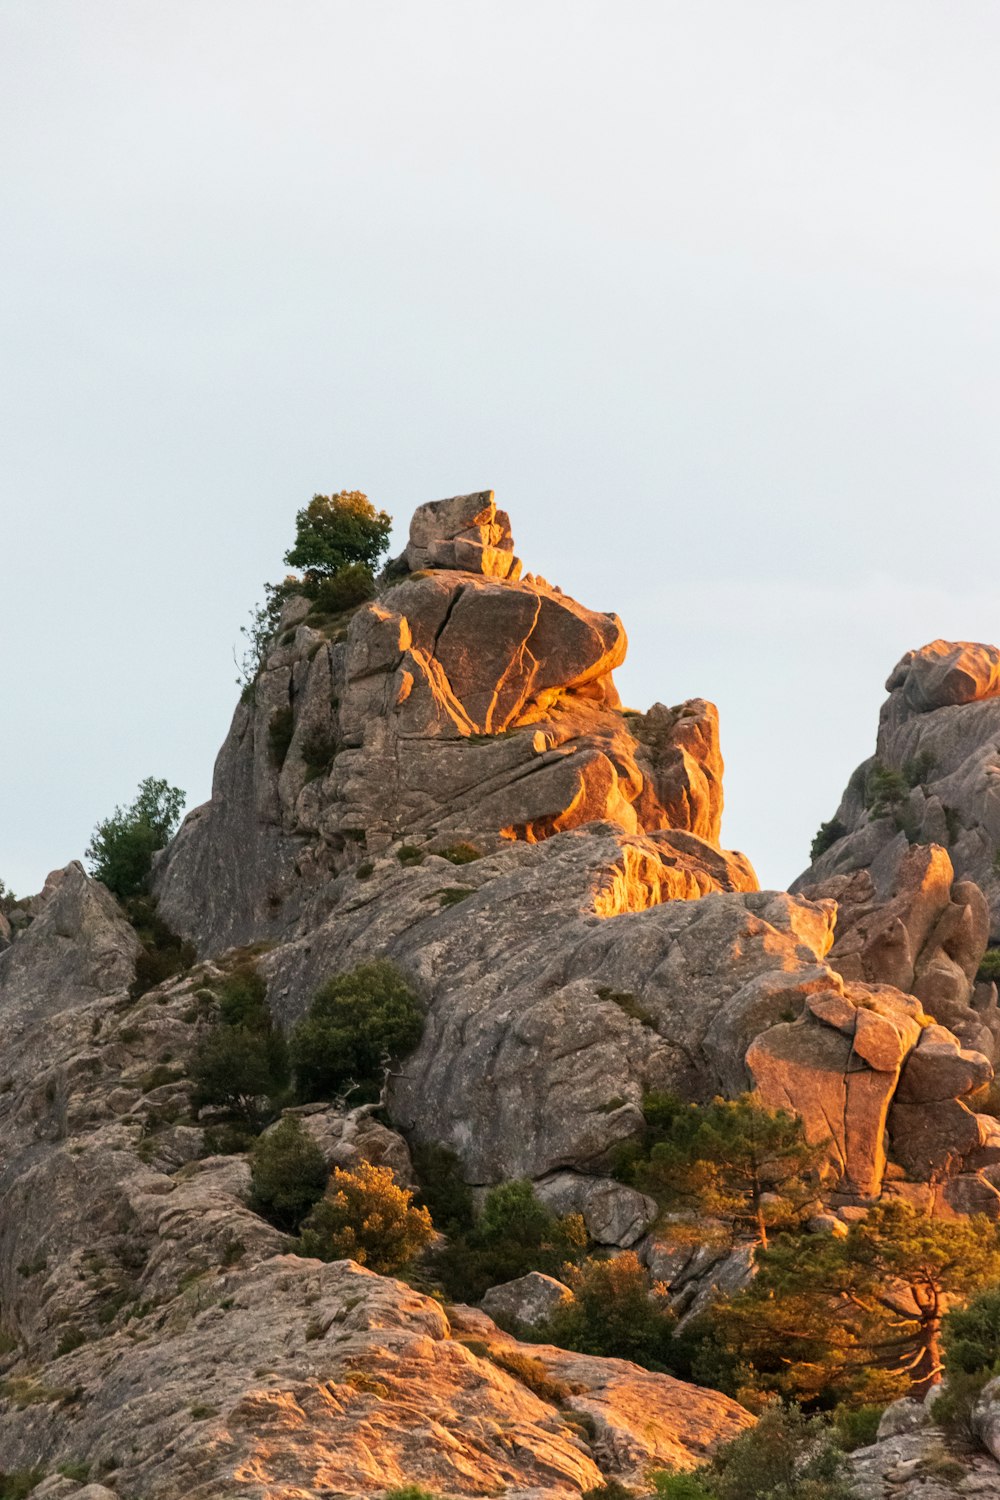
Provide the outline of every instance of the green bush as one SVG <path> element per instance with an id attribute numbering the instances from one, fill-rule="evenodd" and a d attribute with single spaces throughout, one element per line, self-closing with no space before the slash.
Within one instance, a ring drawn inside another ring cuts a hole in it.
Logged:
<path id="1" fill-rule="evenodd" d="M 460 842 L 440 851 L 442 857 L 457 865 L 464 865 L 474 862 L 483 857 L 480 849 L 468 842 Z"/>
<path id="2" fill-rule="evenodd" d="M 272 1025 L 266 1001 L 267 988 L 266 983 L 252 962 L 245 962 L 231 970 L 217 988 L 216 997 L 222 1022 L 230 1026 L 242 1026 L 259 1031 L 268 1031 Z"/>
<path id="3" fill-rule="evenodd" d="M 289 1054 L 298 1092 L 303 1100 L 331 1098 L 348 1083 L 376 1098 L 382 1073 L 416 1046 L 423 1032 L 424 1016 L 417 998 L 395 967 L 386 961 L 375 961 L 335 977 L 317 991 L 307 1016 L 293 1028 L 289 1043 Z"/>
<path id="4" fill-rule="evenodd" d="M 437 1229 L 450 1238 L 468 1234 L 475 1222 L 473 1193 L 462 1174 L 460 1159 L 449 1149 L 432 1142 L 415 1142 L 410 1148 L 412 1162 L 419 1186 L 418 1200 L 427 1208 Z"/>
<path id="5" fill-rule="evenodd" d="M 880 1421 L 885 1408 L 881 1405 L 866 1404 L 856 1408 L 840 1407 L 834 1412 L 834 1432 L 838 1444 L 846 1452 L 871 1445 L 875 1442 Z"/>
<path id="6" fill-rule="evenodd" d="M 0 912 L 8 912 L 18 903 L 18 899 L 12 890 L 7 887 L 4 881 L 0 878 Z"/>
<path id="7" fill-rule="evenodd" d="M 891 770 L 876 762 L 871 767 L 866 778 L 864 799 L 865 805 L 876 819 L 897 813 L 902 804 L 907 801 L 911 789 L 904 772 Z"/>
<path id="8" fill-rule="evenodd" d="M 117 807 L 111 817 L 97 824 L 85 853 L 91 875 L 102 882 L 122 901 L 137 895 L 144 890 L 151 870 L 153 854 L 165 847 L 176 830 L 185 799 L 185 792 L 151 776 L 140 783 L 135 800 L 126 808 Z"/>
<path id="9" fill-rule="evenodd" d="M 651 1285 L 649 1274 L 631 1250 L 611 1259 L 587 1259 L 581 1266 L 567 1268 L 564 1274 L 574 1296 L 560 1305 L 538 1331 L 543 1340 L 590 1355 L 627 1359 L 656 1370 L 671 1367 L 673 1330 L 677 1319 L 668 1308 L 664 1293 Z"/>
<path id="10" fill-rule="evenodd" d="M 434 1231 L 428 1211 L 413 1205 L 411 1192 L 398 1186 L 390 1169 L 363 1162 L 353 1171 L 335 1169 L 326 1195 L 314 1207 L 303 1225 L 300 1240 L 301 1254 L 329 1261 L 348 1258 L 381 1274 L 391 1274 L 407 1263 L 433 1239 Z"/>
<path id="11" fill-rule="evenodd" d="M 318 582 L 360 564 L 371 573 L 387 548 L 392 519 L 386 512 L 376 510 L 363 493 L 342 491 L 335 495 L 326 496 L 318 494 L 296 516 L 296 537 L 294 545 L 284 556 L 287 565 L 305 570 L 307 581 Z"/>
<path id="12" fill-rule="evenodd" d="M 279 1096 L 287 1081 L 286 1054 L 281 1033 L 276 1031 L 261 1032 L 242 1026 L 223 1026 L 211 1028 L 200 1041 L 191 1057 L 189 1074 L 193 1083 L 192 1106 L 196 1111 L 208 1106 L 224 1108 L 241 1117 L 252 1131 L 258 1131 L 274 1108 L 267 1103 Z"/>
<path id="13" fill-rule="evenodd" d="M 991 1287 L 974 1298 L 963 1308 L 956 1309 L 947 1314 L 943 1322 L 942 1339 L 946 1385 L 934 1406 L 935 1420 L 948 1432 L 963 1441 L 975 1441 L 976 1435 L 971 1425 L 972 1410 L 984 1385 L 1000 1373 L 1000 1287 Z"/>
<path id="14" fill-rule="evenodd" d="M 664 1471 L 650 1473 L 649 1479 L 653 1487 L 653 1493 L 661 1500 L 716 1500 L 715 1492 L 708 1488 L 698 1473 L 672 1473 Z"/>
<path id="15" fill-rule="evenodd" d="M 123 902 L 126 914 L 142 945 L 142 950 L 137 959 L 135 978 L 130 988 L 130 997 L 136 1000 L 151 989 L 191 967 L 197 956 L 195 947 L 191 942 L 181 939 L 159 915 L 155 898 L 136 894 Z"/>
<path id="16" fill-rule="evenodd" d="M 15 1471 L 0 1471 L 0 1500 L 25 1500 L 40 1483 L 45 1476 L 45 1471 L 39 1467 L 29 1469 L 22 1469 Z"/>
<path id="17" fill-rule="evenodd" d="M 978 981 L 989 981 L 1000 982 L 1000 947 L 992 947 L 987 949 L 983 956 L 976 977 Z"/>
<path id="18" fill-rule="evenodd" d="M 353 609 L 373 597 L 375 592 L 374 580 L 371 566 L 361 561 L 343 566 L 333 574 L 313 583 L 309 590 L 315 613 L 326 615 L 337 615 Z"/>
<path id="19" fill-rule="evenodd" d="M 822 823 L 812 842 L 810 850 L 810 857 L 812 861 L 816 860 L 838 841 L 847 835 L 849 830 L 839 819 L 835 818 Z"/>
<path id="20" fill-rule="evenodd" d="M 293 1233 L 323 1195 L 329 1176 L 323 1154 L 295 1116 L 285 1116 L 278 1125 L 256 1141 L 250 1159 L 254 1209 L 282 1230 Z"/>
<path id="21" fill-rule="evenodd" d="M 821 1419 L 805 1417 L 796 1406 L 771 1405 L 764 1409 L 756 1425 L 722 1447 L 714 1457 L 710 1469 L 710 1491 L 721 1500 L 827 1500 L 849 1500 L 852 1491 L 847 1482 L 844 1462 Z"/>
<path id="22" fill-rule="evenodd" d="M 425 1489 L 415 1484 L 410 1484 L 392 1489 L 385 1492 L 383 1500 L 440 1500 L 436 1493 Z"/>
<path id="23" fill-rule="evenodd" d="M 306 783 L 326 773 L 336 757 L 338 746 L 335 738 L 330 731 L 316 728 L 309 732 L 303 739 L 301 747 L 303 760 L 307 768 Z"/>
<path id="24" fill-rule="evenodd" d="M 554 1275 L 561 1275 L 566 1263 L 579 1258 L 586 1246 L 586 1232 L 579 1214 L 557 1219 L 536 1197 L 530 1181 L 512 1181 L 495 1187 L 487 1194 L 480 1218 L 468 1231 L 458 1232 L 431 1257 L 431 1268 L 452 1301 L 477 1302 L 489 1287 L 535 1270 Z"/>

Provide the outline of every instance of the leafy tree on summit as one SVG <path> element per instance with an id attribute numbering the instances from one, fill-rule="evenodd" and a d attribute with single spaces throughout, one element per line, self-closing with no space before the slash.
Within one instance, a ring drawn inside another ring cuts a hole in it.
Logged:
<path id="1" fill-rule="evenodd" d="M 363 493 L 343 491 L 333 496 L 315 495 L 308 505 L 296 514 L 296 543 L 284 556 L 287 565 L 305 570 L 306 580 L 315 583 L 331 577 L 354 565 L 360 565 L 372 573 L 387 547 L 392 521 L 386 511 L 377 511 Z"/>
<path id="2" fill-rule="evenodd" d="M 141 782 L 134 800 L 127 808 L 117 807 L 111 817 L 97 824 L 85 853 L 91 875 L 102 882 L 123 902 L 143 892 L 151 869 L 153 854 L 166 846 L 176 830 L 185 801 L 185 793 L 161 779 L 150 777 Z"/>

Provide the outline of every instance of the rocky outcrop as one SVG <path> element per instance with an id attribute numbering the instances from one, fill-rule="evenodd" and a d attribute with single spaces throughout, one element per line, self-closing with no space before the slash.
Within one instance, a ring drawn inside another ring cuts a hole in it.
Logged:
<path id="1" fill-rule="evenodd" d="M 899 862 L 888 850 L 899 839 L 945 847 L 959 882 L 974 882 L 985 894 L 990 910 L 990 932 L 1000 941 L 1000 870 L 996 867 L 1000 841 L 1000 688 L 998 647 L 938 640 L 903 657 L 886 682 L 889 695 L 881 710 L 875 755 L 856 769 L 827 831 L 825 848 L 791 889 L 812 887 L 833 877 L 869 869 L 878 889 L 880 861 Z"/>
<path id="2" fill-rule="evenodd" d="M 991 986 L 976 987 L 976 976 L 988 943 L 990 914 L 981 889 L 970 881 L 956 881 L 948 851 L 937 845 L 911 845 L 902 837 L 889 844 L 872 870 L 864 869 L 798 888 L 811 900 L 831 899 L 837 902 L 836 936 L 828 960 L 846 979 L 889 984 L 918 998 L 927 1012 L 954 1031 L 964 1042 L 996 1060 L 1000 1043 L 1000 1015 Z"/>
<path id="3" fill-rule="evenodd" d="M 983 1136 L 978 1116 L 963 1103 L 992 1078 L 992 1066 L 983 1054 L 963 1049 L 950 1031 L 929 1023 L 917 1000 L 889 987 L 846 982 L 840 991 L 833 986 L 808 997 L 799 1020 L 764 1031 L 751 1042 L 745 1059 L 761 1097 L 771 1106 L 791 1109 L 801 1117 L 808 1140 L 827 1144 L 841 1193 L 869 1201 L 881 1192 L 889 1155 L 913 1182 L 936 1183 L 958 1176 Z M 1000 1218 L 1000 1195 L 985 1180 L 981 1185 L 984 1210 Z"/>
<path id="4" fill-rule="evenodd" d="M 538 1272 L 531 1272 L 514 1280 L 489 1288 L 481 1300 L 482 1310 L 503 1327 L 523 1329 L 547 1322 L 558 1307 L 572 1298 L 572 1292 L 566 1285 L 552 1277 Z"/>
<path id="5" fill-rule="evenodd" d="M 29 1020 L 33 1023 L 48 1010 L 61 1010 L 72 1004 L 83 1005 L 98 996 L 125 987 L 132 981 L 141 944 L 113 897 L 102 885 L 89 879 L 77 861 L 50 874 L 41 893 L 30 902 L 30 924 L 21 929 L 19 939 L 0 954 L 0 1014 L 6 1042 Z"/>
<path id="6" fill-rule="evenodd" d="M 57 910 L 77 912 L 75 936 L 33 949 L 44 918 L 42 910 L 0 965 L 0 1021 L 16 1012 L 18 1027 L 4 1029 L 5 1088 L 0 1093 L 0 1295 L 5 1351 L 0 1357 L 0 1446 L 5 1472 L 40 1466 L 53 1474 L 52 1500 L 88 1491 L 72 1481 L 54 1480 L 57 1466 L 87 1466 L 120 1500 L 273 1500 L 331 1492 L 358 1497 L 409 1482 L 455 1496 L 500 1490 L 576 1494 L 616 1476 L 631 1482 L 649 1462 L 667 1460 L 688 1468 L 752 1420 L 735 1402 L 627 1364 L 521 1345 L 483 1320 L 471 1337 L 432 1298 L 347 1262 L 325 1264 L 286 1253 L 287 1240 L 250 1208 L 250 1172 L 244 1156 L 207 1156 L 205 1131 L 190 1120 L 185 1064 L 207 1021 L 205 986 L 222 975 L 210 964 L 135 999 L 128 994 L 128 948 L 102 890 L 72 867 L 43 904 L 54 924 Z M 332 1160 L 380 1159 L 401 1172 L 409 1163 L 401 1140 L 363 1110 L 309 1109 L 298 1117 Z M 58 951 L 69 986 L 67 1006 L 31 977 L 29 958 L 49 973 L 50 949 Z M 493 1350 L 540 1361 L 554 1382 L 540 1394 Z"/>
<path id="7" fill-rule="evenodd" d="M 506 517 L 487 492 L 422 506 L 415 514 L 404 558 L 391 566 L 377 598 L 343 617 L 322 616 L 300 597 L 287 600 L 267 663 L 239 709 L 216 766 L 212 800 L 192 813 L 157 869 L 156 888 L 165 918 L 204 952 L 282 935 L 318 920 L 330 876 L 395 845 L 434 851 L 471 839 L 490 852 L 508 842 L 539 842 L 567 829 L 610 820 L 625 834 L 662 833 L 665 865 L 679 873 L 659 880 L 667 899 L 698 896 L 715 889 L 755 889 L 757 882 L 747 859 L 718 849 L 723 772 L 715 708 L 701 701 L 625 715 L 611 676 L 626 654 L 626 636 L 618 616 L 589 610 L 537 576 L 520 574 Z"/>
<path id="8" fill-rule="evenodd" d="M 933 1405 L 942 1388 L 934 1386 L 923 1403 L 904 1398 L 888 1405 L 880 1422 L 876 1443 L 849 1454 L 849 1471 L 853 1494 L 860 1500 L 960 1500 L 1000 1496 L 1000 1466 L 989 1454 L 969 1451 L 964 1444 L 957 1448 L 934 1423 Z"/>

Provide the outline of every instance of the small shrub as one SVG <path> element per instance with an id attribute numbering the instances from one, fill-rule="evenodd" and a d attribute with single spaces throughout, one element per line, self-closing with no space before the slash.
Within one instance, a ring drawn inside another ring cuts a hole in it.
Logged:
<path id="1" fill-rule="evenodd" d="M 303 760 L 307 768 L 306 783 L 327 773 L 336 757 L 338 747 L 334 736 L 327 730 L 315 728 L 304 737 L 301 748 Z"/>
<path id="2" fill-rule="evenodd" d="M 432 1142 L 416 1142 L 411 1147 L 411 1157 L 419 1186 L 418 1201 L 427 1208 L 437 1229 L 450 1238 L 470 1232 L 475 1221 L 473 1192 L 462 1176 L 460 1158 L 449 1149 Z"/>
<path id="3" fill-rule="evenodd" d="M 536 1198 L 531 1182 L 512 1181 L 493 1187 L 487 1195 L 479 1219 L 471 1229 L 458 1233 L 431 1256 L 432 1269 L 449 1297 L 454 1301 L 475 1302 L 492 1286 L 535 1270 L 554 1275 L 561 1274 L 567 1262 L 580 1258 L 588 1240 L 582 1218 L 578 1214 L 559 1219 Z"/>
<path id="4" fill-rule="evenodd" d="M 581 1500 L 636 1500 L 636 1491 L 626 1486 L 616 1479 L 607 1479 L 603 1485 L 593 1487 L 583 1492 Z"/>
<path id="5" fill-rule="evenodd" d="M 284 764 L 294 733 L 294 714 L 290 705 L 276 709 L 272 714 L 268 726 L 268 744 L 271 758 L 274 765 L 279 768 Z"/>
<path id="6" fill-rule="evenodd" d="M 449 888 L 442 888 L 433 893 L 439 897 L 441 907 L 446 908 L 456 905 L 475 893 L 473 888 L 451 887 Z"/>
<path id="7" fill-rule="evenodd" d="M 47 1268 L 47 1257 L 43 1255 L 37 1255 L 29 1261 L 23 1262 L 18 1265 L 18 1272 L 21 1277 L 27 1279 L 39 1274 Z"/>
<path id="8" fill-rule="evenodd" d="M 1000 982 L 1000 947 L 991 947 L 986 950 L 976 976 L 977 981 L 992 982 Z"/>
<path id="9" fill-rule="evenodd" d="M 424 1017 L 419 1002 L 396 968 L 385 960 L 362 965 L 329 981 L 316 993 L 307 1017 L 294 1027 L 289 1041 L 289 1053 L 298 1091 L 304 1100 L 332 1098 L 338 1089 L 350 1082 L 375 1096 L 382 1070 L 413 1050 L 423 1033 Z"/>
<path id="10" fill-rule="evenodd" d="M 7 887 L 4 881 L 0 878 L 0 912 L 6 913 L 13 909 L 18 903 L 18 899 L 12 890 Z"/>
<path id="11" fill-rule="evenodd" d="M 558 1405 L 572 1394 L 572 1389 L 567 1383 L 551 1376 L 541 1361 L 518 1350 L 497 1346 L 489 1349 L 489 1357 L 493 1363 L 517 1379 L 542 1400 Z"/>
<path id="12" fill-rule="evenodd" d="M 87 1341 L 87 1336 L 80 1328 L 73 1328 L 67 1330 L 62 1336 L 57 1346 L 57 1356 L 62 1356 L 71 1353 Z"/>
<path id="13" fill-rule="evenodd" d="M 150 777 L 141 782 L 134 800 L 127 808 L 117 807 L 111 817 L 96 825 L 85 854 L 91 875 L 102 882 L 121 900 L 140 894 L 145 887 L 151 870 L 153 854 L 166 846 L 176 829 L 185 800 L 185 793 L 165 781 Z"/>
<path id="14" fill-rule="evenodd" d="M 894 814 L 909 797 L 910 788 L 905 776 L 901 771 L 890 770 L 876 761 L 870 769 L 866 779 L 864 803 L 876 819 Z"/>
<path id="15" fill-rule="evenodd" d="M 869 1446 L 875 1442 L 879 1423 L 884 1410 L 884 1406 L 867 1404 L 856 1408 L 840 1407 L 834 1414 L 834 1432 L 839 1446 L 847 1453 L 859 1448 Z"/>
<path id="16" fill-rule="evenodd" d="M 148 895 L 134 895 L 123 901 L 125 912 L 142 945 L 142 951 L 137 957 L 135 979 L 130 987 L 129 996 L 134 1000 L 188 968 L 196 961 L 196 950 L 193 944 L 180 938 L 159 915 L 156 900 Z"/>
<path id="17" fill-rule="evenodd" d="M 196 1403 L 189 1407 L 189 1413 L 193 1420 L 198 1421 L 207 1420 L 218 1414 L 218 1408 L 204 1403 Z"/>
<path id="18" fill-rule="evenodd" d="M 14 1471 L 0 1471 L 0 1500 L 25 1500 L 45 1477 L 45 1471 L 39 1467 L 28 1469 L 22 1469 Z"/>
<path id="19" fill-rule="evenodd" d="M 90 1472 L 89 1465 L 83 1462 L 74 1462 L 70 1461 L 59 1465 L 56 1472 L 62 1477 L 84 1484 L 88 1481 Z"/>
<path id="20" fill-rule="evenodd" d="M 202 1038 L 191 1057 L 189 1072 L 193 1083 L 192 1106 L 196 1112 L 209 1105 L 227 1109 L 240 1116 L 253 1132 L 259 1130 L 269 1112 L 266 1102 L 283 1088 L 286 1075 L 283 1041 L 280 1033 L 263 1033 L 240 1026 L 220 1026 L 212 1029 Z"/>
<path id="21" fill-rule="evenodd" d="M 355 877 L 359 880 L 367 880 L 374 872 L 374 864 L 369 861 L 365 861 L 357 865 L 355 872 Z"/>
<path id="22" fill-rule="evenodd" d="M 844 1460 L 833 1444 L 821 1419 L 805 1417 L 797 1407 L 770 1405 L 761 1413 L 757 1425 L 721 1447 L 710 1465 L 709 1492 L 722 1500 L 770 1500 L 776 1496 L 809 1496 L 809 1500 L 848 1500 L 851 1492 L 846 1481 Z"/>
<path id="23" fill-rule="evenodd" d="M 327 1194 L 315 1206 L 304 1223 L 300 1239 L 301 1253 L 325 1260 L 352 1259 L 378 1273 L 389 1274 L 406 1264 L 431 1241 L 434 1231 L 427 1209 L 412 1206 L 412 1194 L 395 1183 L 391 1170 L 362 1161 L 354 1172 L 336 1168 Z"/>
<path id="24" fill-rule="evenodd" d="M 385 1492 L 383 1500 L 440 1500 L 436 1493 L 414 1484 L 397 1487 Z"/>
<path id="25" fill-rule="evenodd" d="M 294 546 L 285 554 L 284 562 L 289 566 L 304 569 L 312 591 L 325 580 L 350 573 L 355 565 L 362 565 L 370 576 L 387 547 L 392 520 L 385 511 L 377 511 L 362 491 L 342 492 L 328 496 L 317 494 L 296 516 L 296 537 Z"/>
<path id="26" fill-rule="evenodd" d="M 357 562 L 343 567 L 334 574 L 315 584 L 311 590 L 314 611 L 318 614 L 335 616 L 356 608 L 373 597 L 376 592 L 371 568 L 363 563 Z"/>
<path id="27" fill-rule="evenodd" d="M 674 1473 L 666 1471 L 655 1471 L 648 1476 L 654 1493 L 661 1500 L 716 1500 L 715 1492 L 708 1488 L 698 1473 Z"/>
<path id="28" fill-rule="evenodd" d="M 304 1218 L 323 1195 L 328 1179 L 326 1163 L 321 1150 L 303 1128 L 297 1117 L 289 1115 L 255 1143 L 251 1156 L 251 1174 L 254 1209 L 287 1233 L 296 1231 Z"/>
<path id="29" fill-rule="evenodd" d="M 401 865 L 408 866 L 423 864 L 425 856 L 424 850 L 417 846 L 409 844 L 403 844 L 397 852 L 397 857 Z"/>
<path id="30" fill-rule="evenodd" d="M 229 972 L 219 986 L 216 995 L 220 1016 L 224 1023 L 231 1026 L 243 1026 L 256 1031 L 267 1031 L 270 1027 L 270 1014 L 266 1002 L 267 984 L 251 961 L 240 964 Z"/>
<path id="31" fill-rule="evenodd" d="M 810 854 L 811 861 L 815 861 L 837 842 L 848 834 L 849 830 L 839 819 L 835 818 L 821 824 L 811 844 Z"/>
<path id="32" fill-rule="evenodd" d="M 565 1278 L 574 1296 L 556 1308 L 540 1332 L 546 1341 L 587 1354 L 628 1359 L 652 1368 L 664 1369 L 669 1365 L 675 1317 L 668 1308 L 664 1290 L 651 1284 L 649 1275 L 633 1252 L 627 1252 L 608 1260 L 588 1259 L 579 1267 L 567 1269 Z"/>
<path id="33" fill-rule="evenodd" d="M 458 866 L 472 863 L 483 857 L 482 852 L 474 845 L 468 842 L 460 842 L 441 851 L 441 856 Z"/>

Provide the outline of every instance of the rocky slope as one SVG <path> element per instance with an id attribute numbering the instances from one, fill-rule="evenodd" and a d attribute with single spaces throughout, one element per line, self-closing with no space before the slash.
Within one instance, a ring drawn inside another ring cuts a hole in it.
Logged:
<path id="1" fill-rule="evenodd" d="M 649 1466 L 689 1467 L 752 1419 L 732 1400 L 626 1364 L 530 1345 L 559 1391 L 534 1389 L 503 1365 L 515 1342 L 478 1309 L 453 1309 L 348 1262 L 325 1264 L 288 1254 L 286 1240 L 250 1209 L 246 1158 L 215 1155 L 191 1115 L 185 1064 L 207 1020 L 205 989 L 240 945 L 255 943 L 272 1013 L 284 1025 L 299 1018 L 320 982 L 369 958 L 391 958 L 426 1006 L 425 1036 L 388 1090 L 391 1118 L 408 1139 L 449 1145 L 477 1187 L 525 1175 L 556 1213 L 580 1212 L 595 1246 L 636 1248 L 685 1313 L 750 1274 L 747 1253 L 678 1251 L 654 1230 L 655 1204 L 608 1175 L 616 1148 L 641 1128 L 643 1094 L 667 1087 L 695 1100 L 756 1086 L 768 1101 L 793 1106 L 814 1139 L 829 1142 L 835 1214 L 899 1193 L 943 1213 L 1000 1212 L 1000 1126 L 977 1108 L 997 1054 L 996 993 L 974 983 L 993 922 L 958 848 L 912 846 L 865 811 L 793 893 L 761 892 L 746 856 L 721 849 L 722 771 L 716 710 L 701 699 L 640 714 L 621 708 L 611 675 L 627 649 L 622 624 L 520 570 L 507 518 L 485 493 L 419 508 L 404 556 L 389 567 L 375 599 L 340 616 L 323 615 L 303 596 L 287 598 L 273 646 L 220 751 L 210 802 L 192 812 L 154 871 L 161 913 L 199 952 L 193 971 L 131 999 L 139 942 L 111 896 L 70 864 L 0 932 L 0 1303 L 7 1346 L 0 1389 L 0 1467 L 83 1465 L 121 1500 L 301 1500 L 322 1494 L 364 1495 L 412 1481 L 452 1495 L 580 1492 L 612 1478 L 638 1484 Z M 330 1165 L 381 1160 L 408 1179 L 407 1142 L 366 1115 L 329 1106 L 302 1114 Z M 885 733 L 902 735 L 914 715 L 990 710 L 980 699 L 914 708 L 967 682 L 939 651 L 937 677 L 910 661 Z M 77 1494 L 81 1482 L 62 1478 L 46 1494 Z"/>

